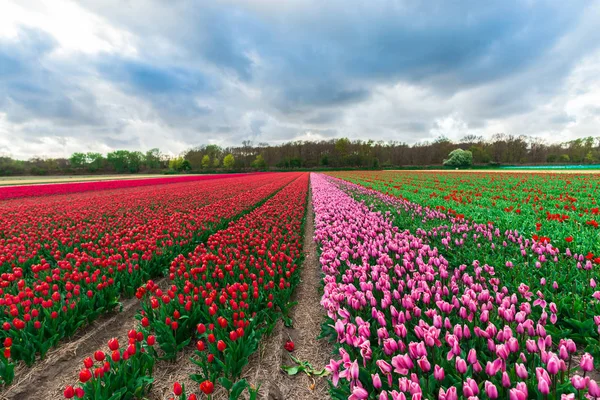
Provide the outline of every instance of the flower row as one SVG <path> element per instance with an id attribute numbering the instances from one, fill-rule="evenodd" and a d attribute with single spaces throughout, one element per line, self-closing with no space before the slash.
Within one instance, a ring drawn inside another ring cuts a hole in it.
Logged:
<path id="1" fill-rule="evenodd" d="M 368 206 L 374 198 L 365 197 L 366 202 L 359 202 L 337 187 L 345 184 L 317 174 L 312 181 L 316 228 L 315 236 L 321 248 L 321 262 L 325 285 L 322 303 L 330 317 L 323 329 L 338 343 L 339 354 L 327 367 L 332 374 L 334 398 L 371 399 L 439 398 L 448 399 L 477 397 L 523 399 L 539 396 L 570 397 L 578 393 L 600 396 L 597 383 L 585 374 L 593 369 L 593 358 L 587 353 L 579 363 L 584 376 L 570 376 L 578 346 L 570 339 L 554 339 L 548 330 L 556 321 L 557 305 L 544 300 L 542 293 L 531 293 L 527 287 L 513 283 L 520 289 L 512 292 L 494 273 L 493 268 L 474 259 L 471 264 L 454 264 L 443 250 L 427 243 L 428 233 L 413 234 L 394 225 L 390 215 Z M 430 210 L 412 208 L 413 225 L 427 221 Z"/>
<path id="2" fill-rule="evenodd" d="M 5 312 L 1 319 L 0 339 L 12 338 L 11 358 L 32 364 L 38 354 L 42 356 L 61 339 L 72 335 L 78 328 L 116 307 L 121 295 L 132 296 L 140 284 L 163 273 L 167 263 L 176 255 L 190 250 L 228 222 L 259 203 L 295 178 L 294 174 L 284 175 L 262 175 L 194 183 L 163 185 L 152 188 L 140 188 L 65 196 L 53 196 L 31 200 L 20 210 L 22 235 L 13 234 L 13 240 L 38 235 L 38 243 L 47 255 L 39 257 L 39 262 L 29 266 L 14 264 L 11 272 L 2 273 L 0 284 L 0 304 Z M 52 220 L 60 221 L 53 226 Z"/>
<path id="3" fill-rule="evenodd" d="M 174 359 L 183 348 L 192 343 L 197 348 L 193 361 L 198 367 L 198 373 L 190 377 L 197 382 L 201 393 L 211 394 L 218 383 L 228 390 L 247 387 L 234 384 L 264 333 L 272 329 L 277 319 L 287 314 L 291 294 L 299 279 L 297 269 L 302 258 L 302 226 L 308 189 L 308 174 L 296 174 L 297 178 L 262 205 L 228 226 L 212 235 L 192 252 L 175 257 L 170 264 L 168 288 L 163 288 L 151 281 L 139 288 L 136 294 L 143 304 L 143 310 L 138 316 L 141 334 L 153 340 L 151 354 L 158 359 Z M 141 386 L 129 387 L 124 391 L 128 394 L 144 392 L 150 389 L 142 379 L 144 373 L 123 369 L 112 369 L 102 376 L 92 378 L 92 383 L 85 382 L 81 387 L 86 398 L 95 398 L 98 392 L 94 385 L 103 388 L 111 386 L 114 391 L 123 390 L 122 382 L 139 382 Z M 175 395 L 183 395 L 181 387 L 176 385 Z M 196 398 L 197 394 L 190 394 L 188 398 Z"/>

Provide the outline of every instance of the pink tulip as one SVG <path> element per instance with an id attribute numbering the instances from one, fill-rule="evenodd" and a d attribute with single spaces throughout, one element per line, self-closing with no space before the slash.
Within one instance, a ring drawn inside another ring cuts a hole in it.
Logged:
<path id="1" fill-rule="evenodd" d="M 484 383 L 486 395 L 492 400 L 498 398 L 498 392 L 496 386 L 492 383 L 488 381 L 485 381 L 485 385 Z"/>
<path id="2" fill-rule="evenodd" d="M 550 374 L 555 375 L 558 373 L 559 369 L 559 360 L 557 356 L 553 354 L 552 354 L 547 363 L 547 370 Z"/>
<path id="3" fill-rule="evenodd" d="M 427 358 L 425 356 L 416 361 L 420 369 L 424 372 L 429 372 L 431 368 L 431 365 Z"/>
<path id="4" fill-rule="evenodd" d="M 583 371 L 586 372 L 592 371 L 594 369 L 594 365 L 593 358 L 589 353 L 585 353 L 582 357 L 580 362 L 580 366 Z"/>
<path id="5" fill-rule="evenodd" d="M 519 390 L 515 388 L 509 390 L 509 400 L 525 400 L 527 399 L 527 395 Z"/>
<path id="6" fill-rule="evenodd" d="M 588 391 L 590 396 L 595 397 L 600 397 L 600 388 L 596 381 L 590 379 L 590 381 L 588 383 Z"/>
<path id="7" fill-rule="evenodd" d="M 376 374 L 371 374 L 372 380 L 372 384 L 376 389 L 380 389 L 382 386 L 382 382 L 380 378 L 379 374 L 375 373 Z"/>
<path id="8" fill-rule="evenodd" d="M 524 364 L 518 363 L 516 363 L 515 366 L 516 374 L 520 379 L 524 379 L 524 380 L 528 378 L 528 372 Z"/>
<path id="9" fill-rule="evenodd" d="M 586 388 L 588 384 L 589 378 L 589 377 L 584 378 L 578 375 L 574 375 L 571 379 L 571 382 L 574 388 L 578 390 L 582 390 Z"/>
<path id="10" fill-rule="evenodd" d="M 542 379 L 538 380 L 538 389 L 543 395 L 547 395 L 548 394 L 550 390 L 549 388 L 549 384 L 545 379 Z"/>
<path id="11" fill-rule="evenodd" d="M 367 399 L 369 394 L 368 393 L 365 389 L 357 386 L 356 385 L 352 391 L 351 397 L 350 395 L 347 400 L 362 400 Z"/>
<path id="12" fill-rule="evenodd" d="M 440 365 L 435 365 L 434 368 L 434 378 L 439 381 L 441 381 L 445 379 L 445 375 L 444 368 L 440 367 L 438 366 Z"/>
<path id="13" fill-rule="evenodd" d="M 503 387 L 507 388 L 511 387 L 511 382 L 509 376 L 505 371 L 504 373 L 503 371 L 501 380 L 502 384 Z"/>
<path id="14" fill-rule="evenodd" d="M 455 363 L 455 367 L 458 373 L 459 372 L 461 374 L 465 374 L 467 370 L 467 365 L 464 359 L 457 357 Z"/>

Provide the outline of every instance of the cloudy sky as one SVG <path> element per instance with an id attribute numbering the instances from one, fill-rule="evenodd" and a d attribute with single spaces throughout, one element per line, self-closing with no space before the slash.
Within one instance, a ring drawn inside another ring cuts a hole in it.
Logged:
<path id="1" fill-rule="evenodd" d="M 66 156 L 75 151 L 158 148 L 174 155 L 191 146 L 212 143 L 226 146 L 248 140 L 273 144 L 285 141 L 342 137 L 413 142 L 436 139 L 440 134 L 456 140 L 467 134 L 490 136 L 497 132 L 538 136 L 553 142 L 600 134 L 600 1 L 512 0 L 495 1 L 397 0 L 257 0 L 253 1 L 117 0 L 3 0 L 0 4 L 0 154 L 24 159 L 34 156 Z"/>

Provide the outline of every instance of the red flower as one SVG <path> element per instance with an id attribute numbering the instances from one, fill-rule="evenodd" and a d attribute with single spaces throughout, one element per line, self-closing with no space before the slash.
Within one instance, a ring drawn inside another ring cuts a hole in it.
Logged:
<path id="1" fill-rule="evenodd" d="M 214 384 L 210 381 L 206 380 L 200 384 L 200 390 L 207 395 L 212 394 L 214 390 Z"/>
<path id="2" fill-rule="evenodd" d="M 82 383 L 84 383 L 91 379 L 92 378 L 92 374 L 90 370 L 86 368 L 84 369 L 82 369 L 79 374 L 79 378 Z"/>
<path id="3" fill-rule="evenodd" d="M 197 327 L 197 332 L 200 334 L 204 334 L 206 332 L 206 328 L 204 324 L 198 324 Z"/>
<path id="4" fill-rule="evenodd" d="M 154 335 L 149 335 L 147 339 L 147 344 L 151 346 L 154 346 L 155 342 L 156 344 L 156 339 Z"/>
<path id="5" fill-rule="evenodd" d="M 567 243 L 571 243 L 573 241 L 573 237 L 571 236 L 569 236 L 565 238 L 565 240 Z"/>
<path id="6" fill-rule="evenodd" d="M 227 346 L 225 342 L 221 340 L 219 340 L 217 344 L 217 347 L 219 351 L 223 352 L 226 348 Z"/>
<path id="7" fill-rule="evenodd" d="M 89 369 L 90 368 L 92 368 L 94 363 L 91 357 L 86 357 L 83 362 L 85 367 Z"/>
<path id="8" fill-rule="evenodd" d="M 293 341 L 289 340 L 285 343 L 284 348 L 289 352 L 293 352 L 295 349 L 295 345 Z"/>
<path id="9" fill-rule="evenodd" d="M 95 360 L 100 362 L 104 360 L 105 359 L 105 355 L 104 352 L 100 351 L 96 351 L 94 354 L 94 358 Z"/>
<path id="10" fill-rule="evenodd" d="M 71 386 L 67 386 L 64 391 L 63 393 L 65 398 L 70 399 L 74 397 L 75 393 L 74 388 Z"/>
<path id="11" fill-rule="evenodd" d="M 176 396 L 180 396 L 182 393 L 182 387 L 180 383 L 179 382 L 175 382 L 174 384 L 173 391 Z"/>
<path id="12" fill-rule="evenodd" d="M 113 338 L 108 341 L 108 346 L 110 350 L 114 351 L 119 349 L 119 343 L 117 339 L 115 338 Z"/>

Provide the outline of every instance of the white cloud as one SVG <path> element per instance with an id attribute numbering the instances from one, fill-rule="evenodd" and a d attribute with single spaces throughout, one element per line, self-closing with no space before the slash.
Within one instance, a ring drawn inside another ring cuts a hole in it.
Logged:
<path id="1" fill-rule="evenodd" d="M 115 28 L 106 20 L 83 9 L 76 1 L 62 0 L 7 0 L 0 3 L 0 37 L 15 38 L 22 27 L 37 29 L 48 33 L 56 40 L 59 46 L 54 56 L 65 57 L 74 51 L 89 54 L 96 54 L 102 52 L 115 52 L 132 56 L 136 54 L 133 35 L 128 32 Z"/>

